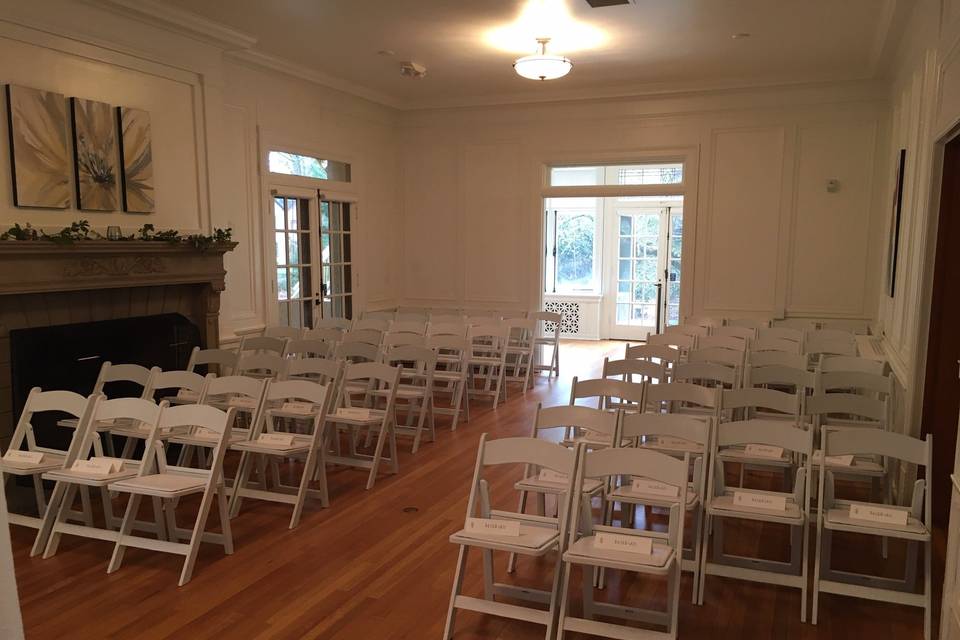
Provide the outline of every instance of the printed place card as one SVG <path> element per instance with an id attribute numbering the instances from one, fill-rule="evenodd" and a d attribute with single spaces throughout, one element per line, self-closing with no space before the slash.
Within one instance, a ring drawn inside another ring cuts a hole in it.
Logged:
<path id="1" fill-rule="evenodd" d="M 603 550 L 624 552 L 650 556 L 652 553 L 652 539 L 640 536 L 618 534 L 606 532 L 597 532 L 594 537 L 594 547 Z"/>
<path id="2" fill-rule="evenodd" d="M 119 471 L 122 466 L 112 459 L 108 458 L 99 458 L 95 457 L 87 460 L 76 460 L 71 467 L 73 471 L 93 476 L 104 477 L 108 476 Z"/>
<path id="3" fill-rule="evenodd" d="M 205 428 L 199 427 L 192 435 L 196 438 L 201 440 L 210 441 L 214 441 L 219 440 L 220 434 Z"/>
<path id="4" fill-rule="evenodd" d="M 341 408 L 336 411 L 336 416 L 342 418 L 356 420 L 369 420 L 371 416 L 370 409 L 364 408 L 354 408 Z"/>
<path id="5" fill-rule="evenodd" d="M 747 444 L 745 448 L 745 453 L 747 456 L 778 459 L 782 457 L 783 453 L 783 448 L 770 445 L 754 444 Z"/>
<path id="6" fill-rule="evenodd" d="M 313 403 L 307 402 L 284 402 L 281 408 L 282 412 L 294 413 L 299 414 L 308 415 L 314 412 L 315 406 Z"/>
<path id="7" fill-rule="evenodd" d="M 830 465 L 839 466 L 852 466 L 854 459 L 854 455 L 842 455 L 840 456 L 826 456 L 825 460 L 826 464 Z"/>
<path id="8" fill-rule="evenodd" d="M 735 491 L 733 501 L 735 506 L 745 507 L 775 511 L 786 511 L 786 496 L 782 496 L 763 494 L 748 492 Z"/>
<path id="9" fill-rule="evenodd" d="M 15 464 L 24 464 L 31 465 L 40 464 L 43 460 L 43 452 L 18 450 L 16 449 L 9 449 L 2 458 L 6 461 Z"/>
<path id="10" fill-rule="evenodd" d="M 907 524 L 909 515 L 907 511 L 890 507 L 884 507 L 875 505 L 853 504 L 850 507 L 849 517 L 856 520 L 867 521 L 891 525 L 904 526 Z"/>
<path id="11" fill-rule="evenodd" d="M 682 438 L 666 436 L 657 436 L 656 444 L 661 447 L 686 450 L 690 449 L 694 449 L 698 446 L 692 442 Z"/>
<path id="12" fill-rule="evenodd" d="M 679 487 L 650 479 L 642 478 L 633 478 L 631 488 L 631 492 L 647 495 L 651 495 L 675 498 L 679 496 Z"/>
<path id="13" fill-rule="evenodd" d="M 468 518 L 466 522 L 466 531 L 472 533 L 509 537 L 520 537 L 520 523 L 516 521 L 502 520 L 497 520 L 482 518 Z"/>
<path id="14" fill-rule="evenodd" d="M 256 399 L 245 397 L 236 396 L 230 398 L 228 402 L 228 406 L 233 407 L 249 409 L 255 409 L 257 404 Z"/>
<path id="15" fill-rule="evenodd" d="M 550 469 L 541 469 L 538 477 L 540 481 L 557 484 L 567 485 L 569 479 L 567 474 L 560 473 Z"/>
<path id="16" fill-rule="evenodd" d="M 583 428 L 583 436 L 586 438 L 597 441 L 608 442 L 612 439 L 612 435 L 601 431 L 597 431 L 589 428 Z"/>
<path id="17" fill-rule="evenodd" d="M 176 395 L 177 399 L 181 400 L 194 402 L 198 401 L 200 397 L 200 393 L 187 389 L 180 389 Z"/>
<path id="18" fill-rule="evenodd" d="M 268 445 L 288 447 L 293 444 L 294 438 L 294 434 L 274 433 L 263 433 L 258 438 L 258 442 Z"/>

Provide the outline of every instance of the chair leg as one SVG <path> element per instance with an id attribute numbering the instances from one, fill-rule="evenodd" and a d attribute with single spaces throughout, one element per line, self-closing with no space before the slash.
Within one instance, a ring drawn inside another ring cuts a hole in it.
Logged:
<path id="1" fill-rule="evenodd" d="M 66 485 L 62 482 L 57 482 L 54 488 L 49 505 L 31 551 L 31 558 L 43 552 L 43 558 L 48 558 L 55 554 L 60 540 L 60 533 L 56 531 L 57 524 L 66 521 L 70 509 L 77 490 L 75 485 Z"/>
<path id="2" fill-rule="evenodd" d="M 421 401 L 416 403 L 419 406 L 417 426 L 412 449 L 412 453 L 416 453 L 419 448 L 421 440 L 426 418 L 427 403 L 426 396 Z M 412 398 L 408 404 L 408 409 L 412 414 L 415 403 L 413 399 Z"/>
<path id="3" fill-rule="evenodd" d="M 924 636 L 925 640 L 932 640 L 932 592 L 931 588 L 932 578 L 931 572 L 932 568 L 932 540 L 925 542 L 924 583 L 924 595 L 925 599 L 924 612 Z"/>
<path id="4" fill-rule="evenodd" d="M 123 539 L 130 535 L 132 530 L 142 496 L 138 494 L 131 494 L 127 506 L 123 520 L 111 559 L 108 565 L 107 574 L 112 573 L 119 569 L 122 562 L 126 547 Z"/>
<path id="5" fill-rule="evenodd" d="M 89 527 L 93 527 L 93 516 L 90 497 L 89 489 L 90 488 L 84 485 L 80 485 L 79 490 L 81 498 L 81 501 L 84 524 Z"/>
<path id="6" fill-rule="evenodd" d="M 510 553 L 508 559 L 507 571 L 512 574 L 516 571 L 517 557 L 517 553 Z M 528 493 L 527 491 L 520 491 L 518 510 L 517 513 L 524 513 L 525 511 Z"/>
<path id="7" fill-rule="evenodd" d="M 805 519 L 802 526 L 803 530 L 803 536 L 801 562 L 802 569 L 801 573 L 802 577 L 801 590 L 801 622 L 805 623 L 807 619 L 807 602 L 808 586 L 809 534 L 809 522 Z"/>
<path id="8" fill-rule="evenodd" d="M 558 600 L 560 593 L 560 585 L 563 574 L 563 568 L 562 551 L 558 549 L 557 554 L 557 558 L 554 569 L 552 586 L 549 603 L 549 612 L 548 625 L 546 629 L 545 640 L 553 640 L 558 619 L 559 611 Z"/>
<path id="9" fill-rule="evenodd" d="M 228 503 L 224 485 L 216 487 L 219 514 L 225 554 L 232 555 L 234 550 L 231 525 L 228 508 Z"/>
<path id="10" fill-rule="evenodd" d="M 377 440 L 376 446 L 371 463 L 371 468 L 368 476 L 368 480 L 366 486 L 367 490 L 372 489 L 375 483 L 381 460 L 384 446 L 387 435 L 386 425 L 382 424 Z"/>
<path id="11" fill-rule="evenodd" d="M 199 550 L 199 546 L 205 529 L 213 497 L 212 494 L 216 487 L 208 487 L 203 496 L 189 544 L 189 550 L 185 558 L 178 586 L 182 586 L 188 582 L 191 578 L 194 567 Z"/>
<path id="12" fill-rule="evenodd" d="M 457 563 L 450 600 L 448 606 L 446 621 L 444 631 L 443 640 L 451 640 L 453 636 L 454 630 L 456 613 L 455 600 L 459 593 L 462 585 L 465 567 L 466 565 L 468 548 L 463 545 L 460 545 Z"/>
<path id="13" fill-rule="evenodd" d="M 704 512 L 706 517 L 704 527 L 701 544 L 700 559 L 700 572 L 697 599 L 697 604 L 702 606 L 704 599 L 705 584 L 707 575 L 705 568 L 707 560 L 709 540 L 713 524 L 710 516 Z"/>
<path id="14" fill-rule="evenodd" d="M 559 590 L 559 612 L 557 622 L 556 636 L 557 640 L 563 640 L 565 633 L 564 628 L 569 602 L 569 587 L 570 577 L 572 570 L 572 563 L 563 563 L 563 574 Z"/>
<path id="15" fill-rule="evenodd" d="M 241 506 L 242 499 L 240 495 L 243 488 L 246 488 L 249 478 L 251 467 L 253 463 L 253 454 L 243 450 L 236 475 L 230 502 L 229 509 L 230 517 L 237 517 Z"/>
<path id="16" fill-rule="evenodd" d="M 311 449 L 308 453 L 305 463 L 299 487 L 298 486 L 297 496 L 290 522 L 288 529 L 294 529 L 299 523 L 306 498 L 307 491 L 313 472 L 313 467 L 316 456 L 316 449 Z"/>
<path id="17" fill-rule="evenodd" d="M 483 569 L 484 585 L 484 596 L 486 600 L 494 601 L 494 574 L 493 551 L 484 548 L 481 552 Z"/>
<path id="18" fill-rule="evenodd" d="M 812 588 L 812 604 L 811 623 L 816 626 L 818 622 L 819 597 L 820 593 L 820 583 L 822 554 L 823 532 L 818 515 L 817 539 L 815 545 L 814 574 Z"/>
<path id="19" fill-rule="evenodd" d="M 581 566 L 582 572 L 581 580 L 582 584 L 582 599 L 583 619 L 592 620 L 595 614 L 594 599 L 594 586 L 595 578 L 593 577 L 597 572 L 585 565 Z"/>

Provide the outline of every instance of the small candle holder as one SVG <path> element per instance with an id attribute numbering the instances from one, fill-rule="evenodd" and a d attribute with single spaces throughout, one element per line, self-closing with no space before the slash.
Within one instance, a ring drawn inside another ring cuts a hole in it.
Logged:
<path id="1" fill-rule="evenodd" d="M 122 236 L 120 226 L 107 226 L 107 240 L 120 240 Z"/>

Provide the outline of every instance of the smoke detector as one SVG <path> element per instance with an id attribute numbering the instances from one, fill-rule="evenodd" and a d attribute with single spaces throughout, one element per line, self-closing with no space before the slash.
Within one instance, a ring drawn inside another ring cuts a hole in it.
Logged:
<path id="1" fill-rule="evenodd" d="M 417 78 L 422 78 L 426 76 L 427 68 L 420 64 L 410 61 L 402 61 L 400 67 L 401 75 L 406 77 Z"/>

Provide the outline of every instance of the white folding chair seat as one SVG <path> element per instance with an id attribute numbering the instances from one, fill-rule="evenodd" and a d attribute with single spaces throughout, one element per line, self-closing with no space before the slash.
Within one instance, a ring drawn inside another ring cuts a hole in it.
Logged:
<path id="1" fill-rule="evenodd" d="M 713 575 L 756 582 L 763 582 L 801 589 L 801 621 L 806 621 L 807 606 L 810 496 L 811 469 L 810 465 L 813 449 L 813 431 L 798 428 L 786 422 L 759 420 L 748 420 L 740 422 L 719 423 L 712 443 L 706 505 L 708 520 L 702 542 L 700 591 L 698 600 L 702 605 L 707 577 Z M 796 471 L 792 490 L 780 492 L 726 487 L 724 480 L 724 461 L 720 454 L 723 449 L 745 447 L 748 443 L 780 448 L 791 457 L 798 457 L 803 463 Z M 790 527 L 790 559 L 786 562 L 728 554 L 724 548 L 725 522 L 730 518 L 786 525 Z M 712 536 L 714 549 L 712 562 L 707 552 Z M 767 498 L 769 507 L 749 503 Z M 783 500 L 783 509 L 778 503 Z"/>
<path id="2" fill-rule="evenodd" d="M 566 632 L 578 632 L 600 637 L 629 639 L 650 638 L 675 638 L 677 633 L 681 564 L 678 560 L 684 534 L 684 512 L 678 505 L 686 503 L 689 457 L 678 460 L 654 451 L 628 448 L 582 451 L 577 468 L 577 481 L 587 478 L 596 478 L 608 482 L 620 477 L 642 477 L 679 488 L 678 503 L 670 507 L 667 532 L 658 532 L 593 523 L 588 498 L 578 492 L 572 496 L 568 549 L 563 554 L 564 568 L 560 592 L 561 606 L 557 634 L 562 638 Z M 666 607 L 662 610 L 654 610 L 626 605 L 622 602 L 597 602 L 594 597 L 594 583 L 585 575 L 588 568 L 594 571 L 611 569 L 631 572 L 643 575 L 668 577 Z M 569 589 L 573 565 L 580 565 L 585 573 L 582 579 L 582 616 L 576 617 L 569 614 Z M 614 536 L 622 543 L 650 542 L 650 554 L 608 549 L 599 543 L 601 537 Z M 647 624 L 662 626 L 666 630 L 657 632 L 596 620 L 597 615 L 610 619 L 641 621 Z M 579 528 L 573 525 L 579 519 Z"/>
<path id="3" fill-rule="evenodd" d="M 463 528 L 450 536 L 450 542 L 459 545 L 458 558 L 443 636 L 444 640 L 451 640 L 454 635 L 457 610 L 468 610 L 540 624 L 545 627 L 545 640 L 551 640 L 554 636 L 562 557 L 565 550 L 570 495 L 574 486 L 577 451 L 532 438 L 510 438 L 488 441 L 485 433 L 481 438 Z M 551 470 L 568 478 L 567 500 L 561 500 L 558 516 L 554 518 L 491 509 L 488 490 L 491 468 L 516 464 L 530 465 Z M 494 550 L 539 558 L 555 552 L 554 572 L 551 590 L 541 590 L 527 586 L 522 587 L 494 582 L 493 557 Z M 471 547 L 480 549 L 485 563 L 483 597 L 468 596 L 462 593 L 468 554 Z M 506 537 L 477 531 L 472 525 L 496 520 L 517 522 L 520 535 Z M 506 597 L 524 601 L 548 604 L 546 610 L 496 601 L 496 597 Z"/>
<path id="4" fill-rule="evenodd" d="M 107 573 L 118 571 L 127 547 L 135 547 L 185 556 L 179 582 L 180 587 L 191 579 L 201 540 L 222 545 L 226 554 L 232 554 L 233 546 L 223 473 L 223 462 L 230 426 L 237 413 L 233 408 L 226 412 L 206 405 L 185 405 L 165 408 L 161 413 L 156 430 L 173 430 L 184 427 L 201 428 L 218 435 L 211 443 L 211 462 L 209 470 L 167 466 L 165 449 L 154 433 L 147 441 L 147 453 L 136 477 L 112 483 L 108 487 L 111 492 L 131 493 Z M 133 526 L 142 496 L 155 497 L 166 501 L 167 533 L 171 540 L 155 540 L 132 535 Z M 200 506 L 191 531 L 180 529 L 176 526 L 175 510 L 178 499 L 193 494 L 202 494 Z M 217 534 L 205 531 L 208 515 L 215 499 L 217 503 L 222 533 Z M 189 538 L 189 542 L 180 542 L 181 536 Z"/>
<path id="5" fill-rule="evenodd" d="M 821 506 L 817 524 L 817 540 L 813 586 L 813 624 L 817 624 L 821 592 L 918 607 L 924 610 L 924 638 L 932 639 L 932 505 L 929 481 L 932 476 L 932 437 L 928 434 L 925 441 L 902 434 L 870 430 L 848 431 L 827 430 L 823 434 L 823 447 L 828 456 L 874 457 L 895 460 L 905 465 L 916 465 L 917 471 L 923 470 L 925 479 L 915 480 L 909 506 L 901 506 L 889 497 L 881 503 L 837 499 L 834 494 L 834 472 L 830 470 L 820 476 L 818 502 Z M 906 541 L 907 551 L 904 555 L 903 579 L 892 578 L 884 571 L 869 574 L 833 569 L 832 563 L 833 534 L 836 530 L 882 539 L 883 560 L 887 558 L 886 539 L 894 538 Z M 891 520 L 879 521 L 855 517 L 854 508 L 907 515 L 903 523 Z M 924 552 L 923 568 L 924 580 L 920 592 L 916 593 L 917 550 L 922 544 Z"/>

